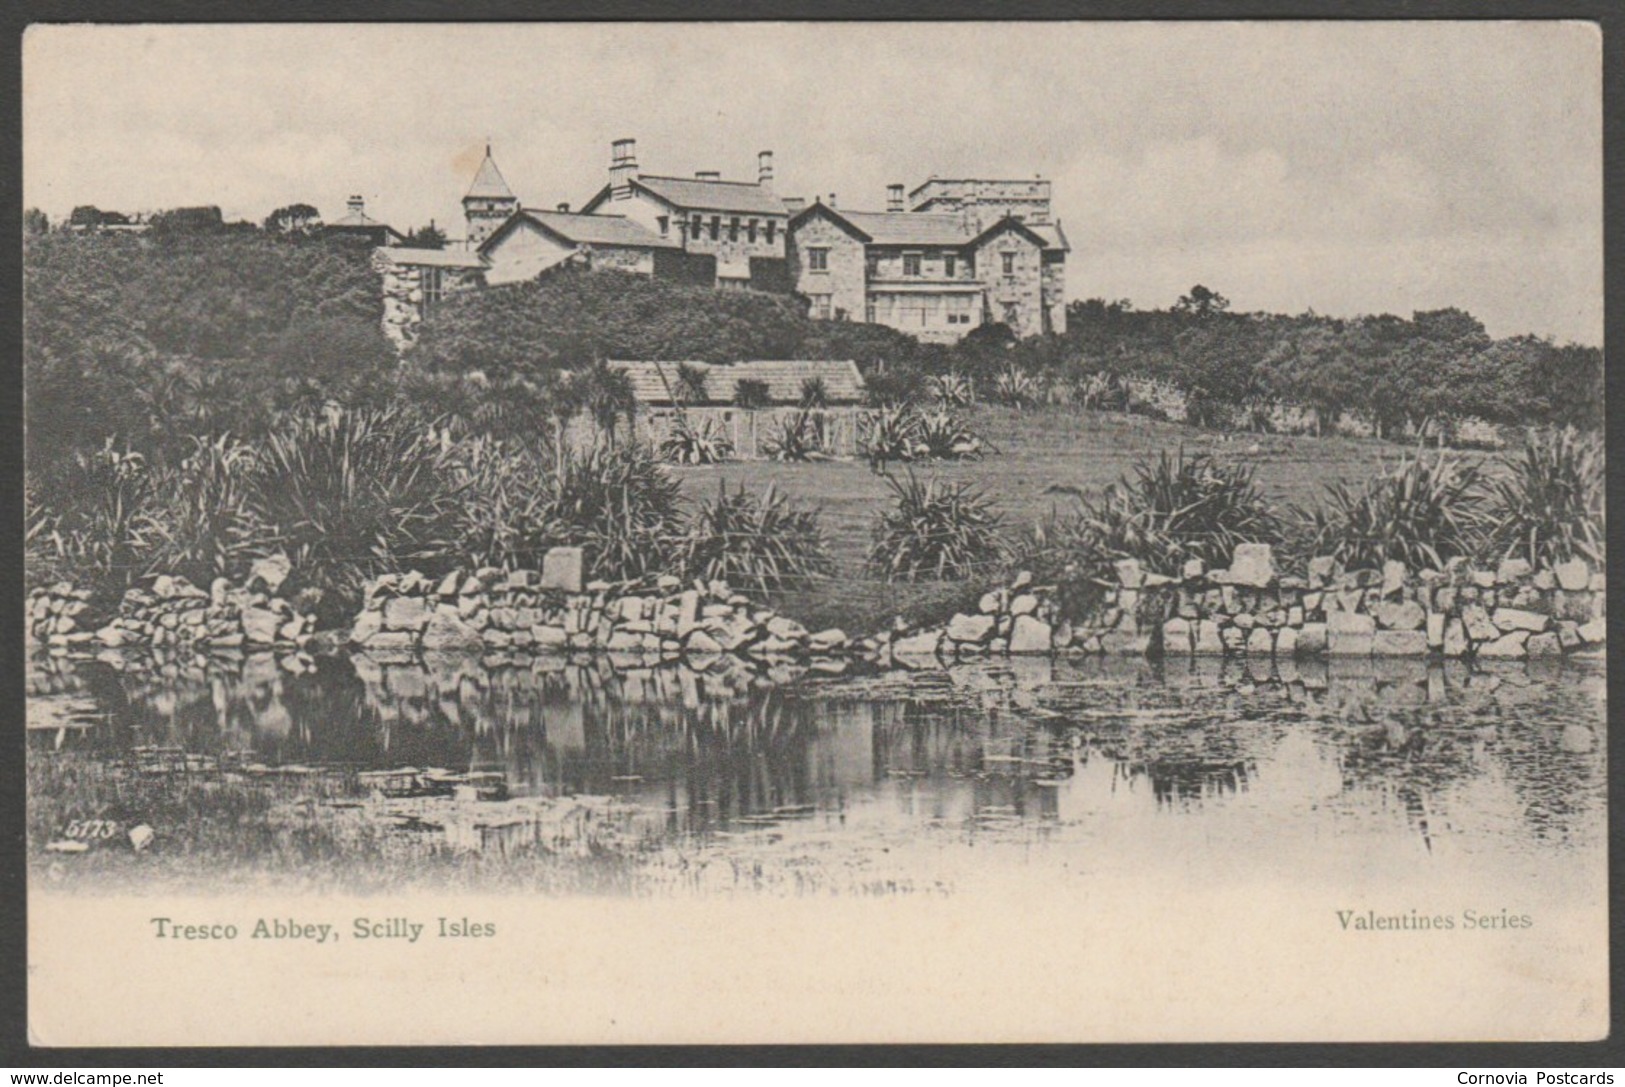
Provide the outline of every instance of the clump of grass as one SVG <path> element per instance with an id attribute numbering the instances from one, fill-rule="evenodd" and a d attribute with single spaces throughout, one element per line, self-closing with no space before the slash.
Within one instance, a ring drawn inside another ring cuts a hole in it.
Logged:
<path id="1" fill-rule="evenodd" d="M 989 497 L 965 483 L 951 484 L 935 479 L 923 483 L 910 472 L 904 480 L 886 477 L 895 499 L 893 507 L 878 514 L 867 565 L 873 573 L 890 581 L 939 580 L 983 576 L 1003 562 L 1009 550 L 1002 535 L 1003 521 Z"/>
<path id="2" fill-rule="evenodd" d="M 1175 574 L 1186 560 L 1197 557 L 1209 565 L 1226 566 L 1237 544 L 1248 542 L 1279 542 L 1283 528 L 1256 484 L 1251 466 L 1222 464 L 1204 453 L 1187 457 L 1182 447 L 1172 457 L 1164 450 L 1156 459 L 1136 462 L 1130 475 L 1109 486 L 1097 501 L 1079 496 L 1076 508 L 1068 513 L 1054 512 L 1032 530 L 1024 549 L 1026 560 L 1045 573 L 1060 577 L 1102 577 L 1107 566 L 1120 559 L 1135 558 L 1158 573 Z"/>
<path id="3" fill-rule="evenodd" d="M 715 499 L 702 503 L 691 519 L 685 544 L 684 569 L 690 576 L 725 580 L 733 587 L 766 593 L 803 584 L 809 577 L 826 576 L 833 570 L 817 509 L 799 508 L 770 483 L 759 499 L 742 488 L 731 494 L 721 482 Z"/>
<path id="4" fill-rule="evenodd" d="M 1042 391 L 1036 379 L 1029 373 L 1011 364 L 1007 364 L 996 376 L 993 389 L 994 399 L 1001 404 L 1019 409 L 1030 407 L 1038 403 L 1042 397 Z"/>
<path id="5" fill-rule="evenodd" d="M 803 379 L 801 385 L 799 406 L 805 409 L 820 409 L 827 408 L 829 403 L 829 396 L 826 383 L 821 377 L 813 376 Z"/>
<path id="6" fill-rule="evenodd" d="M 453 463 L 463 497 L 456 511 L 456 534 L 459 558 L 468 566 L 486 566 L 507 569 L 538 568 L 557 528 L 552 514 L 555 474 L 527 445 L 511 443 L 485 434 L 459 442 Z"/>
<path id="7" fill-rule="evenodd" d="M 431 438 L 423 421 L 407 411 L 392 409 L 334 409 L 300 415 L 269 436 L 264 445 L 254 513 L 270 531 L 270 542 L 286 551 L 303 583 L 329 591 L 348 602 L 359 602 L 362 582 L 375 574 L 417 567 L 428 573 L 441 572 L 455 563 L 456 511 L 464 496 L 449 472 L 448 451 Z"/>
<path id="8" fill-rule="evenodd" d="M 679 363 L 676 369 L 676 382 L 673 392 L 677 400 L 683 403 L 694 405 L 702 405 L 707 403 L 709 399 L 707 372 L 702 368 L 686 363 Z"/>
<path id="9" fill-rule="evenodd" d="M 99 450 L 79 451 L 34 488 L 25 523 L 25 542 L 29 581 L 33 583 L 63 578 L 105 594 L 115 594 L 133 582 L 144 570 L 149 538 L 155 481 L 142 454 L 118 449 L 109 438 Z M 49 495 L 49 505 L 38 499 L 41 494 Z"/>
<path id="10" fill-rule="evenodd" d="M 271 533 L 256 513 L 256 496 L 260 487 L 260 461 L 255 449 L 226 435 L 210 438 L 192 438 L 192 450 L 173 469 L 160 473 L 155 483 L 154 501 L 147 522 L 150 528 L 146 565 L 149 572 L 180 574 L 198 584 L 206 584 L 215 577 L 241 578 L 254 558 L 264 553 Z"/>
<path id="11" fill-rule="evenodd" d="M 978 432 L 958 416 L 946 409 L 918 415 L 914 428 L 914 457 L 929 459 L 980 459 L 985 450 L 984 440 Z"/>
<path id="12" fill-rule="evenodd" d="M 1476 465 L 1460 463 L 1442 455 L 1419 455 L 1405 459 L 1359 488 L 1339 482 L 1327 483 L 1321 505 L 1298 513 L 1307 552 L 1334 556 L 1347 569 L 1374 568 L 1389 560 L 1398 560 L 1414 568 L 1440 568 L 1453 557 L 1471 556 L 1480 542 L 1488 514 L 1482 475 Z"/>
<path id="13" fill-rule="evenodd" d="M 762 451 L 771 459 L 788 462 L 801 462 L 819 458 L 826 454 L 823 429 L 806 409 L 778 418 L 761 444 Z"/>
<path id="14" fill-rule="evenodd" d="M 716 420 L 707 418 L 696 424 L 684 414 L 678 414 L 670 432 L 663 437 L 660 443 L 660 454 L 664 459 L 674 463 L 695 465 L 719 463 L 729 458 L 734 452 L 733 444 Z"/>
<path id="15" fill-rule="evenodd" d="M 1604 455 L 1600 437 L 1567 428 L 1547 436 L 1531 436 L 1520 455 L 1504 458 L 1505 473 L 1490 482 L 1486 514 L 1490 526 L 1488 546 L 1497 555 L 1523 558 L 1535 565 L 1549 565 L 1580 557 L 1595 565 L 1603 565 L 1606 539 Z"/>
<path id="16" fill-rule="evenodd" d="M 930 386 L 933 397 L 943 408 L 961 408 L 971 406 L 975 400 L 975 388 L 973 382 L 965 376 L 955 372 L 940 375 L 932 379 Z"/>
<path id="17" fill-rule="evenodd" d="M 669 475 L 645 444 L 634 443 L 613 448 L 600 446 L 584 454 L 568 454 L 557 470 L 545 515 L 551 527 L 551 544 L 584 546 L 591 576 L 609 579 L 626 579 L 666 570 L 671 564 L 674 544 L 683 536 L 678 483 Z"/>

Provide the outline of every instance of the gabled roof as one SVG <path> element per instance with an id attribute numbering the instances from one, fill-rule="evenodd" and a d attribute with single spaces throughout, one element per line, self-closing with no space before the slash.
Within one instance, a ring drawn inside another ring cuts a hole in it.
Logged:
<path id="1" fill-rule="evenodd" d="M 466 250 L 448 249 L 430 249 L 410 247 L 387 247 L 377 250 L 384 258 L 396 264 L 469 269 L 484 269 L 487 263 L 478 254 Z"/>
<path id="2" fill-rule="evenodd" d="M 489 144 L 487 145 L 485 156 L 464 199 L 513 199 L 514 195 L 494 162 Z"/>
<path id="3" fill-rule="evenodd" d="M 490 266 L 484 277 L 487 285 L 494 287 L 533 280 L 544 273 L 586 260 L 582 249 L 570 249 L 551 253 L 537 252 L 527 254 Z"/>
<path id="4" fill-rule="evenodd" d="M 404 235 L 388 224 L 374 219 L 360 211 L 353 211 L 342 218 L 324 225 L 323 230 L 332 230 L 348 232 L 369 232 L 383 231 L 396 240 L 404 241 Z"/>
<path id="5" fill-rule="evenodd" d="M 632 183 L 679 209 L 737 212 L 762 215 L 787 215 L 787 210 L 783 200 L 769 188 L 756 183 L 666 177 L 657 175 L 640 175 Z"/>
<path id="6" fill-rule="evenodd" d="M 1009 230 L 1023 235 L 1035 245 L 1042 249 L 1049 247 L 1049 241 L 1032 227 L 1011 215 L 1006 215 L 985 229 L 973 239 L 973 244 L 980 244 L 995 235 Z"/>
<path id="7" fill-rule="evenodd" d="M 551 211 L 523 207 L 512 216 L 480 246 L 480 253 L 488 252 L 502 238 L 507 237 L 521 220 L 531 222 L 549 234 L 569 244 L 674 249 L 680 246 L 673 240 L 662 237 L 640 224 L 623 216 Z"/>
<path id="8" fill-rule="evenodd" d="M 697 362 L 610 360 L 607 365 L 626 371 L 638 403 L 669 406 L 678 383 L 678 365 L 690 366 L 705 373 L 708 399 L 714 404 L 728 404 L 734 401 L 738 380 L 745 379 L 763 381 L 768 387 L 770 400 L 777 404 L 798 404 L 801 398 L 803 381 L 816 377 L 823 382 L 829 404 L 853 404 L 863 401 L 865 390 L 863 380 L 854 362 L 849 360 L 765 360 L 720 364 Z"/>
<path id="9" fill-rule="evenodd" d="M 979 233 L 972 230 L 961 213 L 844 211 L 835 209 L 816 201 L 791 219 L 792 228 L 814 215 L 820 214 L 845 227 L 856 237 L 867 244 L 911 246 L 962 247 L 975 244 L 1007 225 L 1022 231 L 1044 249 L 1064 252 L 1070 248 L 1058 225 L 1032 225 L 1007 215 Z"/>
<path id="10" fill-rule="evenodd" d="M 968 229 L 964 217 L 955 213 L 857 212 L 844 213 L 850 221 L 870 236 L 874 244 L 901 245 L 962 246 L 972 241 L 975 235 Z"/>

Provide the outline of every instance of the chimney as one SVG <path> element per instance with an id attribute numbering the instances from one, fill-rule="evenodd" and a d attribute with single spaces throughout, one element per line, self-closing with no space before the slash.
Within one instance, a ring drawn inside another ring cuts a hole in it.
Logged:
<path id="1" fill-rule="evenodd" d="M 828 195 L 826 203 L 828 207 L 833 209 L 837 207 L 837 194 L 831 191 Z"/>
<path id="2" fill-rule="evenodd" d="M 359 216 L 364 213 L 364 199 L 362 195 L 354 194 L 349 197 L 347 203 L 347 207 L 350 213 Z"/>
<path id="3" fill-rule="evenodd" d="M 904 211 L 904 184 L 894 183 L 887 186 L 887 211 L 896 213 Z"/>
<path id="4" fill-rule="evenodd" d="M 758 153 L 758 184 L 764 186 L 771 186 L 774 179 L 773 152 L 769 150 L 765 150 Z"/>
<path id="5" fill-rule="evenodd" d="M 557 206 L 557 211 L 561 213 L 570 213 L 570 206 L 569 202 L 560 202 Z"/>
<path id="6" fill-rule="evenodd" d="M 721 179 L 720 171 L 710 170 L 696 171 L 695 178 L 699 180 L 712 181 L 717 181 Z"/>
<path id="7" fill-rule="evenodd" d="M 624 138 L 612 141 L 612 155 L 609 173 L 610 177 L 611 201 L 631 198 L 631 184 L 638 176 L 638 165 L 636 160 L 635 139 Z"/>

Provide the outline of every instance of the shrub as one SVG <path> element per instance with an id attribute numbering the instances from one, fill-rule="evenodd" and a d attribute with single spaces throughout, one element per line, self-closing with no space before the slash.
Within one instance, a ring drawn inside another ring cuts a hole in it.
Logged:
<path id="1" fill-rule="evenodd" d="M 893 461 L 906 461 L 912 459 L 917 444 L 918 416 L 910 407 L 899 405 L 879 409 L 868 414 L 865 419 L 860 448 L 872 468 L 877 470 L 882 466 Z"/>
<path id="2" fill-rule="evenodd" d="M 587 550 L 588 570 L 594 578 L 627 579 L 672 568 L 675 546 L 682 537 L 678 485 L 644 443 L 632 443 L 618 448 L 597 447 L 584 454 L 569 453 L 556 469 L 546 516 L 553 544 L 582 546 Z"/>
<path id="3" fill-rule="evenodd" d="M 821 377 L 812 376 L 804 379 L 801 384 L 800 407 L 811 409 L 821 409 L 828 407 L 829 399 L 826 383 Z"/>
<path id="4" fill-rule="evenodd" d="M 721 425 L 714 419 L 704 419 L 697 425 L 684 414 L 679 413 L 670 432 L 663 437 L 660 443 L 660 453 L 664 459 L 675 463 L 696 465 L 717 463 L 727 459 L 734 451 L 732 442 L 725 434 Z"/>
<path id="5" fill-rule="evenodd" d="M 708 375 L 706 371 L 696 366 L 686 363 L 678 363 L 676 370 L 676 382 L 672 392 L 674 397 L 678 402 L 695 405 L 703 405 L 709 401 L 707 383 Z"/>
<path id="6" fill-rule="evenodd" d="M 512 569 L 538 569 L 554 533 L 551 517 L 554 477 L 549 469 L 530 448 L 483 435 L 462 441 L 454 452 L 453 468 L 463 499 L 458 505 L 455 517 L 459 556 L 466 565 Z"/>
<path id="7" fill-rule="evenodd" d="M 1302 535 L 1310 553 L 1332 555 L 1349 569 L 1379 567 L 1385 560 L 1398 560 L 1414 568 L 1441 568 L 1450 558 L 1472 554 L 1484 528 L 1486 512 L 1481 474 L 1476 466 L 1456 463 L 1444 456 L 1418 456 L 1404 460 L 1362 487 L 1350 487 L 1341 482 L 1327 483 L 1320 507 L 1299 513 Z"/>
<path id="8" fill-rule="evenodd" d="M 743 409 L 758 409 L 768 407 L 771 403 L 770 387 L 765 380 L 753 378 L 741 378 L 736 381 L 734 401 L 735 405 Z"/>
<path id="9" fill-rule="evenodd" d="M 1529 437 L 1521 456 L 1504 457 L 1505 474 L 1495 478 L 1489 487 L 1487 518 L 1492 527 L 1488 546 L 1498 555 L 1523 558 L 1536 565 L 1550 565 L 1577 557 L 1599 566 L 1604 563 L 1606 534 L 1604 453 L 1600 437 L 1568 428 L 1550 435 Z"/>
<path id="10" fill-rule="evenodd" d="M 430 439 L 423 421 L 409 412 L 394 409 L 333 410 L 299 415 L 266 439 L 255 513 L 271 532 L 271 542 L 288 552 L 300 581 L 326 590 L 347 608 L 357 603 L 362 580 L 379 573 L 414 568 L 436 574 L 454 565 L 455 515 L 463 494 L 451 475 L 446 451 Z"/>
<path id="11" fill-rule="evenodd" d="M 915 403 L 921 396 L 924 379 L 920 372 L 910 367 L 893 366 L 885 369 L 876 369 L 865 375 L 865 396 L 868 406 L 876 408 L 888 408 L 906 406 Z"/>
<path id="12" fill-rule="evenodd" d="M 999 403 L 1019 409 L 1032 406 L 1039 402 L 1042 391 L 1036 379 L 1026 372 L 1008 363 L 998 374 L 994 383 L 994 397 Z"/>
<path id="13" fill-rule="evenodd" d="M 807 410 L 802 410 L 778 418 L 761 444 L 762 451 L 772 459 L 789 462 L 802 462 L 825 456 L 825 443 L 823 429 Z"/>
<path id="14" fill-rule="evenodd" d="M 148 546 L 154 483 L 144 457 L 138 453 L 117 449 L 109 438 L 99 450 L 74 452 L 35 491 L 50 496 L 50 502 L 32 501 L 25 530 L 30 583 L 63 578 L 114 596 L 143 573 Z"/>
<path id="15" fill-rule="evenodd" d="M 870 571 L 890 581 L 942 580 L 986 575 L 990 567 L 1000 566 L 1008 551 L 1001 534 L 1002 519 L 987 496 L 964 483 L 951 484 L 934 479 L 924 484 L 910 472 L 905 480 L 886 477 L 895 497 L 895 505 L 877 516 L 868 564 Z"/>
<path id="16" fill-rule="evenodd" d="M 938 403 L 947 408 L 971 406 L 975 400 L 974 384 L 966 377 L 958 373 L 949 373 L 936 376 L 931 382 L 931 392 Z"/>
<path id="17" fill-rule="evenodd" d="M 965 422 L 949 411 L 941 410 L 928 414 L 918 414 L 914 432 L 914 455 L 919 458 L 942 459 L 980 459 L 984 452 L 984 442 L 981 436 Z"/>
<path id="18" fill-rule="evenodd" d="M 745 492 L 743 486 L 731 495 L 720 481 L 717 498 L 702 503 L 691 520 L 686 540 L 683 567 L 688 576 L 726 580 L 731 586 L 765 593 L 796 585 L 814 576 L 826 576 L 833 570 L 816 509 L 799 509 L 770 483 L 759 499 Z"/>
<path id="19" fill-rule="evenodd" d="M 253 559 L 265 553 L 270 534 L 256 513 L 259 461 L 254 449 L 225 435 L 211 438 L 193 438 L 193 449 L 175 468 L 159 473 L 154 483 L 154 500 L 147 523 L 150 527 L 147 572 L 181 574 L 200 586 L 220 576 L 238 579 L 245 575 Z"/>
<path id="20" fill-rule="evenodd" d="M 1112 562 L 1134 557 L 1156 572 L 1175 575 L 1185 560 L 1196 557 L 1213 566 L 1227 565 L 1236 545 L 1245 542 L 1278 542 L 1282 527 L 1254 482 L 1251 467 L 1222 465 L 1203 453 L 1186 458 L 1182 447 L 1172 458 L 1164 450 L 1155 461 L 1139 461 L 1133 467 L 1133 474 L 1108 487 L 1097 502 L 1079 497 L 1077 508 L 1069 514 L 1054 512 L 1034 529 L 1026 542 L 1025 555 L 1037 572 L 1066 579 L 1101 577 Z"/>

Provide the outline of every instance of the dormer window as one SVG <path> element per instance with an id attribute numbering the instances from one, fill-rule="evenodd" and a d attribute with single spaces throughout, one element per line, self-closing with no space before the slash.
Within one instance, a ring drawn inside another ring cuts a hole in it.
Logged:
<path id="1" fill-rule="evenodd" d="M 669 235 L 670 221 L 670 217 L 662 215 L 657 218 L 659 232 L 662 237 L 666 237 Z"/>
<path id="2" fill-rule="evenodd" d="M 753 244 L 757 241 L 757 220 L 753 218 L 747 222 L 747 241 Z"/>
<path id="3" fill-rule="evenodd" d="M 690 237 L 696 241 L 701 238 L 703 226 L 701 215 L 696 214 L 692 216 L 690 231 Z"/>
<path id="4" fill-rule="evenodd" d="M 776 235 L 776 221 L 769 219 L 766 223 L 766 242 L 770 245 L 774 244 Z"/>
<path id="5" fill-rule="evenodd" d="M 709 227 L 709 234 L 710 240 L 715 241 L 719 240 L 720 236 L 721 222 L 721 217 L 715 215 L 711 217 Z"/>
<path id="6" fill-rule="evenodd" d="M 740 226 L 740 217 L 731 217 L 729 227 L 729 242 L 736 242 L 739 240 Z"/>
<path id="7" fill-rule="evenodd" d="M 922 255 L 918 253 L 905 253 L 902 258 L 903 264 L 903 276 L 908 277 L 919 277 L 922 273 Z"/>
<path id="8" fill-rule="evenodd" d="M 957 268 L 957 264 L 956 255 L 952 253 L 945 253 L 943 257 L 944 277 L 951 279 L 956 278 Z"/>

